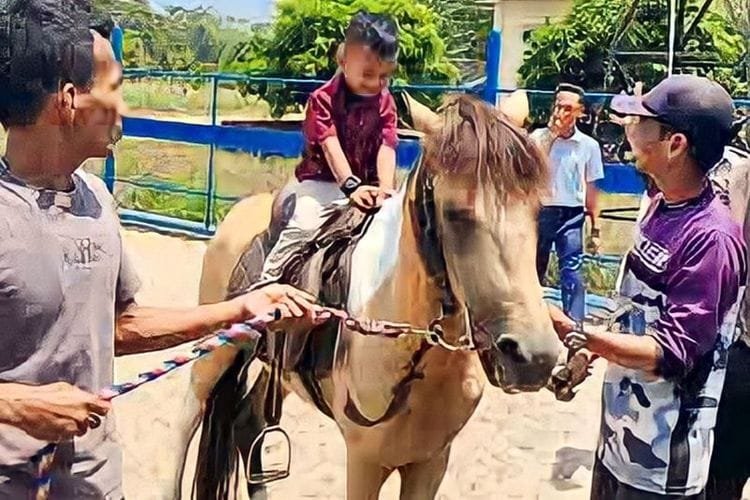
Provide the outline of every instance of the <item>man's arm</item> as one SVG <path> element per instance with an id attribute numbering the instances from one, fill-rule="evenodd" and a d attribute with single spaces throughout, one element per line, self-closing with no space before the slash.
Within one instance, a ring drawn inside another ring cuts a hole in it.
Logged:
<path id="1" fill-rule="evenodd" d="M 314 303 L 314 298 L 306 293 L 286 285 L 272 284 L 226 302 L 183 309 L 149 308 L 130 303 L 118 317 L 116 327 L 115 350 L 117 355 L 127 355 L 165 349 L 187 342 L 194 341 L 234 322 L 238 322 L 258 317 L 271 316 L 277 313 L 282 320 L 292 318 L 302 322 L 304 318 L 312 323 L 323 322 L 331 316 Z"/>
<path id="2" fill-rule="evenodd" d="M 176 309 L 141 307 L 134 303 L 125 309 L 117 318 L 115 344 L 115 353 L 119 356 L 161 350 L 169 348 L 201 338 L 231 323 L 240 321 L 242 317 L 240 304 L 234 301 L 200 306 L 194 308 Z"/>
<path id="3" fill-rule="evenodd" d="M 571 343 L 573 347 L 579 349 L 584 347 L 594 354 L 627 368 L 654 371 L 658 365 L 662 355 L 658 344 L 652 337 L 619 334 L 603 331 L 596 331 L 588 330 L 583 334 L 576 332 L 576 323 L 566 316 L 560 309 L 555 306 L 548 304 L 553 325 L 559 337 Z"/>
<path id="4" fill-rule="evenodd" d="M 136 295 L 140 287 L 140 282 L 129 255 L 123 244 L 121 252 L 116 294 L 115 352 L 118 356 L 164 349 L 201 338 L 228 324 L 273 314 L 278 311 L 283 318 L 326 317 L 321 308 L 314 304 L 315 299 L 306 293 L 288 285 L 272 284 L 226 302 L 189 308 L 174 309 L 141 307 L 136 303 Z"/>
<path id="5" fill-rule="evenodd" d="M 713 348 L 720 328 L 725 316 L 737 299 L 739 291 L 745 279 L 745 256 L 741 245 L 724 233 L 715 232 L 696 236 L 689 241 L 687 253 L 681 258 L 677 270 L 668 278 L 665 292 L 667 304 L 659 319 L 648 326 L 645 335 L 640 336 L 599 331 L 575 332 L 569 335 L 565 342 L 574 347 L 584 347 L 601 356 L 624 367 L 654 372 L 666 378 L 680 379 L 691 370 L 697 361 Z"/>
<path id="6" fill-rule="evenodd" d="M 111 407 L 110 403 L 94 395 L 81 390 L 69 384 L 61 382 L 47 385 L 37 386 L 14 383 L 0 383 L 0 423 L 17 427 L 36 439 L 49 442 L 56 442 L 83 435 L 92 424 L 91 415 L 103 416 L 107 414 Z"/>
<path id="7" fill-rule="evenodd" d="M 654 337 L 647 335 L 641 336 L 620 334 L 602 331 L 600 332 L 587 332 L 586 348 L 593 353 L 625 368 L 652 372 L 656 372 L 663 357 L 661 347 Z"/>
<path id="8" fill-rule="evenodd" d="M 590 219 L 590 228 L 592 237 L 599 237 L 598 216 L 598 198 L 599 196 L 598 189 L 595 182 L 588 182 L 586 191 L 585 210 Z"/>
<path id="9" fill-rule="evenodd" d="M 599 231 L 598 220 L 599 216 L 598 207 L 598 189 L 595 183 L 604 177 L 603 161 L 601 149 L 598 143 L 591 138 L 589 142 L 591 148 L 588 160 L 585 167 L 586 188 L 585 210 L 590 219 L 590 234 L 591 238 L 590 245 L 594 253 L 598 252 L 599 248 Z"/>
<path id="10" fill-rule="evenodd" d="M 549 156 L 552 147 L 557 137 L 551 130 L 549 127 L 539 129 L 535 130 L 530 134 L 530 137 L 545 155 Z"/>

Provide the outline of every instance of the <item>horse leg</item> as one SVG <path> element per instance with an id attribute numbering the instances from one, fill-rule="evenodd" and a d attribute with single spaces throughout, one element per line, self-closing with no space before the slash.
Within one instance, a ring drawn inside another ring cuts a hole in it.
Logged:
<path id="1" fill-rule="evenodd" d="M 378 500 L 380 491 L 385 481 L 393 471 L 371 462 L 357 457 L 355 453 L 347 452 L 347 500 Z"/>
<path id="2" fill-rule="evenodd" d="M 200 424 L 206 401 L 211 390 L 218 379 L 230 364 L 237 352 L 236 348 L 232 346 L 225 346 L 215 351 L 208 356 L 197 360 L 193 366 L 189 376 L 179 379 L 180 387 L 172 389 L 174 393 L 180 393 L 184 394 L 181 398 L 184 403 L 171 429 L 175 432 L 174 441 L 170 441 L 170 450 L 174 450 L 175 464 L 171 478 L 171 484 L 167 487 L 172 491 L 166 498 L 178 500 L 184 497 L 190 498 L 190 494 L 182 495 L 182 487 L 190 445 Z"/>
<path id="3" fill-rule="evenodd" d="M 398 469 L 401 477 L 401 485 L 400 500 L 430 500 L 435 498 L 445 474 L 447 468 L 450 452 L 450 445 L 444 451 L 431 460 L 419 463 L 409 464 Z"/>
<path id="4" fill-rule="evenodd" d="M 182 490 L 182 486 L 190 444 L 199 426 L 203 410 L 202 405 L 191 386 L 188 390 L 184 399 L 185 403 L 181 412 L 181 417 L 176 426 L 178 430 L 178 440 L 174 448 L 178 454 L 178 462 L 173 479 L 173 494 L 170 498 L 177 500 L 183 499 Z M 189 498 L 191 495 L 184 495 Z"/>

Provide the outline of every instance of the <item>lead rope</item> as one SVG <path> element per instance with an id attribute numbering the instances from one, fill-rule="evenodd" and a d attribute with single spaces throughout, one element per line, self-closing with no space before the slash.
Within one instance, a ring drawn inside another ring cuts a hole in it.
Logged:
<path id="1" fill-rule="evenodd" d="M 268 322 L 278 319 L 278 315 L 269 315 L 266 317 L 232 325 L 228 328 L 220 330 L 198 342 L 189 354 L 176 356 L 161 363 L 159 367 L 140 374 L 136 380 L 120 384 L 114 384 L 98 393 L 103 400 L 110 401 L 158 379 L 179 368 L 203 357 L 223 346 L 231 344 L 256 344 L 267 331 Z M 455 345 L 445 340 L 441 325 L 436 320 L 426 329 L 416 328 L 407 323 L 352 318 L 344 311 L 333 308 L 323 308 L 324 311 L 343 321 L 347 328 L 363 335 L 378 336 L 395 339 L 405 336 L 414 336 L 419 337 L 432 346 L 438 346 L 449 351 L 470 351 L 476 348 L 463 337 Z M 34 500 L 46 500 L 50 499 L 51 474 L 54 465 L 57 443 L 49 443 L 29 459 L 36 472 Z"/>
<path id="2" fill-rule="evenodd" d="M 180 367 L 207 355 L 220 347 L 230 344 L 245 344 L 250 343 L 257 344 L 266 328 L 267 321 L 275 319 L 272 314 L 265 318 L 252 320 L 246 323 L 233 324 L 227 329 L 221 330 L 197 344 L 188 355 L 179 355 L 165 361 L 157 368 L 140 374 L 136 380 L 121 384 L 114 384 L 100 391 L 99 395 L 103 400 L 110 401 L 164 376 Z M 50 494 L 51 478 L 57 447 L 57 443 L 50 443 L 36 453 L 30 460 L 36 471 L 35 485 L 37 493 L 32 497 L 36 500 L 47 500 Z"/>

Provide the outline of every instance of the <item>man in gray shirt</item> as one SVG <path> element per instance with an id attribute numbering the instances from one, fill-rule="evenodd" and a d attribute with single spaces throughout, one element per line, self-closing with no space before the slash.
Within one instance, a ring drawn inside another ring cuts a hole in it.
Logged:
<path id="1" fill-rule="evenodd" d="M 122 73 L 108 41 L 89 27 L 88 1 L 51 2 L 47 0 L 19 0 L 10 3 L 7 23 L 0 18 L 0 122 L 8 132 L 6 155 L 0 163 L 0 499 L 22 499 L 34 491 L 34 469 L 27 460 L 49 442 L 59 442 L 52 475 L 51 497 L 57 499 L 121 499 L 121 452 L 114 438 L 114 418 L 104 418 L 111 406 L 94 394 L 113 383 L 113 356 L 168 348 L 201 337 L 226 324 L 280 311 L 285 318 L 325 319 L 325 315 L 306 294 L 287 286 L 271 286 L 224 303 L 181 310 L 146 308 L 135 303 L 139 282 L 123 247 L 114 200 L 99 179 L 78 169 L 87 158 L 104 157 L 121 135 Z"/>

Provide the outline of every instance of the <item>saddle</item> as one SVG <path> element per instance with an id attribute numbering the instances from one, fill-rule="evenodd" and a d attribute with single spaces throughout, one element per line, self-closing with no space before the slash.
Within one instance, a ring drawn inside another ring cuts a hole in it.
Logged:
<path id="1" fill-rule="evenodd" d="M 330 206 L 330 213 L 318 231 L 308 235 L 304 246 L 284 257 L 278 281 L 297 287 L 319 298 L 320 302 L 334 308 L 345 309 L 348 295 L 351 275 L 351 257 L 356 244 L 367 231 L 373 216 L 347 204 Z M 254 239 L 238 261 L 231 275 L 228 291 L 230 297 L 264 285 L 259 282 L 264 261 L 294 211 L 295 194 L 282 192 L 275 203 L 270 227 Z M 282 369 L 300 372 L 313 372 L 317 375 L 323 375 L 331 369 L 338 328 L 338 319 L 334 319 L 302 335 L 287 336 L 281 354 Z M 261 349 L 258 356 L 268 362 L 267 353 Z"/>

